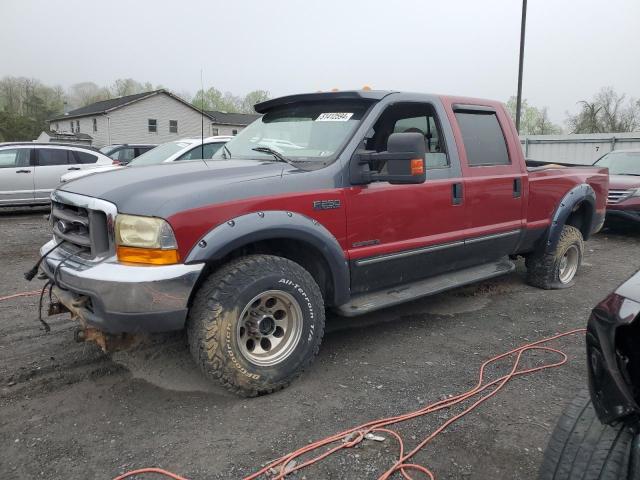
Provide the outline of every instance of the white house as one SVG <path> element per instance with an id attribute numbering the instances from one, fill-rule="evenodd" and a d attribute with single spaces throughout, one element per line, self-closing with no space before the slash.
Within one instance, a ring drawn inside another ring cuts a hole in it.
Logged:
<path id="1" fill-rule="evenodd" d="M 85 134 L 91 137 L 93 146 L 100 147 L 105 145 L 129 143 L 158 144 L 186 137 L 221 135 L 233 135 L 260 116 L 259 115 L 218 112 L 202 112 L 191 104 L 165 89 L 125 96 L 98 102 L 71 111 L 49 120 L 49 131 L 60 134 Z M 204 118 L 204 132 L 201 131 Z"/>

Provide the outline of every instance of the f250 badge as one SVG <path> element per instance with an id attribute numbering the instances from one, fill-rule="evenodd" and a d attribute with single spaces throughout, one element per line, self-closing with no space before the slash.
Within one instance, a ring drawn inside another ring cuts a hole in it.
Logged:
<path id="1" fill-rule="evenodd" d="M 313 201 L 313 210 L 323 210 L 336 209 L 341 207 L 341 201 L 337 199 L 333 200 L 319 200 Z"/>

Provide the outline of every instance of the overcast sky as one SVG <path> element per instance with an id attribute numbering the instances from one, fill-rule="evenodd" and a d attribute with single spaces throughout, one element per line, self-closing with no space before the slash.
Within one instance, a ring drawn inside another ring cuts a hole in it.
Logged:
<path id="1" fill-rule="evenodd" d="M 0 0 L 0 75 L 35 77 L 46 83 L 67 86 L 87 79 L 102 85 L 127 77 L 162 85 L 177 92 L 195 92 L 200 86 L 200 68 L 204 70 L 204 84 L 239 95 L 258 88 L 268 90 L 272 96 L 318 90 L 359 88 L 366 84 L 376 88 L 485 97 L 503 101 L 516 93 L 521 0 L 428 0 L 416 1 L 294 0 L 216 1 L 68 0 L 53 2 L 30 0 Z M 608 85 L 635 98 L 640 97 L 640 0 L 529 0 L 523 96 L 536 106 L 549 106 L 552 119 L 562 123 L 566 110 L 575 111 L 577 101 L 591 97 L 600 87 Z"/>

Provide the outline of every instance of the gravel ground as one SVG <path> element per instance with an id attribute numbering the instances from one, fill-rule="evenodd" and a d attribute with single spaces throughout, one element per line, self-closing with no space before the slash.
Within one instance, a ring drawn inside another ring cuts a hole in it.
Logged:
<path id="1" fill-rule="evenodd" d="M 37 296 L 0 302 L 0 478 L 107 479 L 132 468 L 157 465 L 193 479 L 242 478 L 267 461 L 320 438 L 372 419 L 408 411 L 472 387 L 478 367 L 485 359 L 526 342 L 585 325 L 590 308 L 639 267 L 639 234 L 618 235 L 603 232 L 587 243 L 587 255 L 574 288 L 558 291 L 541 291 L 525 284 L 522 263 L 514 274 L 354 319 L 329 317 L 327 332 L 318 359 L 298 381 L 284 391 L 255 399 L 238 399 L 204 380 L 193 366 L 181 335 L 158 337 L 153 343 L 133 351 L 104 355 L 94 345 L 73 343 L 74 324 L 64 315 L 50 318 L 52 331 L 45 335 L 37 321 Z M 551 430 L 564 405 L 586 383 L 582 340 L 576 336 L 558 342 L 570 357 L 569 365 L 512 381 L 504 391 L 448 429 L 414 458 L 431 469 L 438 479 L 534 479 Z M 37 248 L 50 237 L 44 210 L 23 209 L 0 213 L 1 267 L 0 296 L 37 289 L 43 282 L 26 283 L 22 275 L 37 259 Z M 383 442 L 364 442 L 290 478 L 325 479 L 372 479 L 392 464 L 397 448 L 390 438 Z M 454 412 L 445 412 L 398 427 L 410 448 Z"/>

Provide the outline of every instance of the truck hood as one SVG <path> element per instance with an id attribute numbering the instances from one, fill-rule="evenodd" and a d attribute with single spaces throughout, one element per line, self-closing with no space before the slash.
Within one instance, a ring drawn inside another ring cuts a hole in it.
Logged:
<path id="1" fill-rule="evenodd" d="M 224 201 L 229 195 L 230 189 L 237 192 L 240 188 L 245 196 L 259 195 L 258 188 L 244 184 L 267 178 L 280 179 L 286 170 L 298 171 L 297 169 L 286 164 L 265 161 L 243 160 L 219 160 L 206 163 L 202 161 L 177 162 L 169 164 L 127 168 L 123 168 L 83 177 L 60 186 L 60 190 L 98 198 L 114 203 L 120 213 L 165 217 L 169 216 L 175 212 L 203 205 Z"/>
<path id="2" fill-rule="evenodd" d="M 630 175 L 610 175 L 609 180 L 609 188 L 619 190 L 627 190 L 633 188 L 640 188 L 640 176 Z"/>

